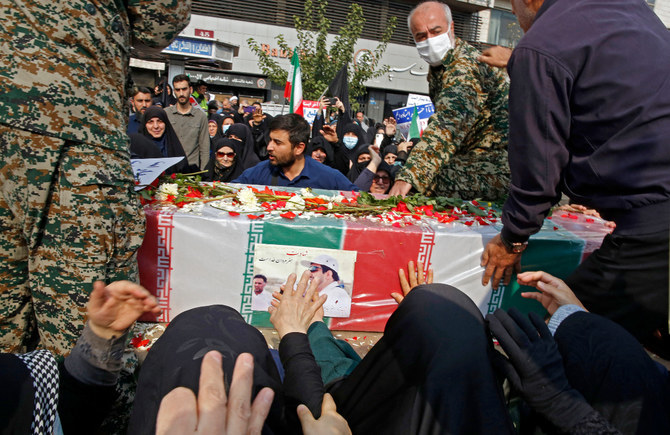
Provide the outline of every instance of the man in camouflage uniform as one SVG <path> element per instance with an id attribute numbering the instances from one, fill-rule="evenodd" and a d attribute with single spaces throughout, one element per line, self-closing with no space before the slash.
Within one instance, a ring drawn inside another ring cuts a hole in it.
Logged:
<path id="1" fill-rule="evenodd" d="M 127 116 L 125 91 L 131 43 L 146 50 L 161 50 L 186 26 L 190 17 L 190 0 L 76 0 L 60 1 L 6 0 L 0 10 L 0 139 L 0 323 L 0 349 L 5 352 L 17 352 L 25 349 L 30 324 L 37 327 L 41 346 L 61 357 L 71 349 L 82 330 L 86 303 L 94 281 L 137 280 L 136 251 L 141 244 L 144 228 L 144 219 L 135 194 L 126 133 Z"/>
<path id="2" fill-rule="evenodd" d="M 431 65 L 429 75 L 429 89 L 431 98 L 435 106 L 435 114 L 431 117 L 420 142 L 414 147 L 407 162 L 398 174 L 390 195 L 405 195 L 412 189 L 427 195 L 452 196 L 467 199 L 481 198 L 491 200 L 502 200 L 507 194 L 509 183 L 509 171 L 507 155 L 508 129 L 508 99 L 509 83 L 505 71 L 477 62 L 478 50 L 453 35 L 453 23 L 448 6 L 437 2 L 426 2 L 416 7 L 409 16 L 408 23 L 421 57 Z"/>

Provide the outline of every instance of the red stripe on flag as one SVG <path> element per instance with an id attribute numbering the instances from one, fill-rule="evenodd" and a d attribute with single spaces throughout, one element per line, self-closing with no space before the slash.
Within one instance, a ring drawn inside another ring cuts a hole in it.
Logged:
<path id="1" fill-rule="evenodd" d="M 369 331 L 383 331 L 388 319 L 397 307 L 397 303 L 389 296 L 393 292 L 401 292 L 397 271 L 401 268 L 406 269 L 408 260 L 416 261 L 420 253 L 422 236 L 420 227 L 405 227 L 402 232 L 387 226 L 373 226 L 367 223 L 348 222 L 342 249 L 357 251 L 353 289 L 354 289 L 350 318 L 331 318 L 330 328 L 334 330 Z"/>

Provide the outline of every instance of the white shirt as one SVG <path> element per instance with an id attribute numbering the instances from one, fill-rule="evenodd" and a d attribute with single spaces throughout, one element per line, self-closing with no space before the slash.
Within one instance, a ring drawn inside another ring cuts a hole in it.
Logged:
<path id="1" fill-rule="evenodd" d="M 351 305 L 351 297 L 346 290 L 338 286 L 338 282 L 332 282 L 318 293 L 319 295 L 326 294 L 328 297 L 324 305 L 324 315 L 328 317 L 349 317 Z"/>
<path id="2" fill-rule="evenodd" d="M 252 310 L 257 311 L 266 311 L 271 304 L 273 298 L 271 293 L 267 291 L 264 291 L 259 294 L 253 293 L 252 296 Z"/>

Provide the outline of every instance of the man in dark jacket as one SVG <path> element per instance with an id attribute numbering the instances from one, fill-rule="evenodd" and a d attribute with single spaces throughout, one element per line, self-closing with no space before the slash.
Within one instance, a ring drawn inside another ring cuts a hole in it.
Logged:
<path id="1" fill-rule="evenodd" d="M 670 355 L 668 335 L 668 246 L 670 222 L 670 156 L 667 139 L 670 135 L 670 82 L 666 79 L 670 65 L 670 33 L 644 2 L 579 0 L 564 2 L 554 0 L 516 0 L 511 3 L 525 33 L 507 65 L 511 80 L 510 103 L 509 161 L 512 175 L 510 194 L 503 211 L 504 229 L 485 248 L 481 264 L 487 267 L 482 282 L 496 288 L 502 277 L 507 283 L 531 235 L 538 232 L 551 206 L 558 201 L 562 191 L 575 202 L 597 210 L 604 219 L 616 222 L 616 229 L 603 243 L 566 281 L 589 310 L 610 318 L 623 326 L 644 344 L 665 355 Z M 661 336 L 666 344 L 658 343 Z"/>

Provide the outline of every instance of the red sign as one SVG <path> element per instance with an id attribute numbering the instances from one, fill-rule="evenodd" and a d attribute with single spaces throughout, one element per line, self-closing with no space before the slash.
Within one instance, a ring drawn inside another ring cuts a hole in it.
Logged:
<path id="1" fill-rule="evenodd" d="M 195 29 L 195 36 L 199 37 L 210 38 L 214 39 L 214 32 L 213 30 Z"/>

